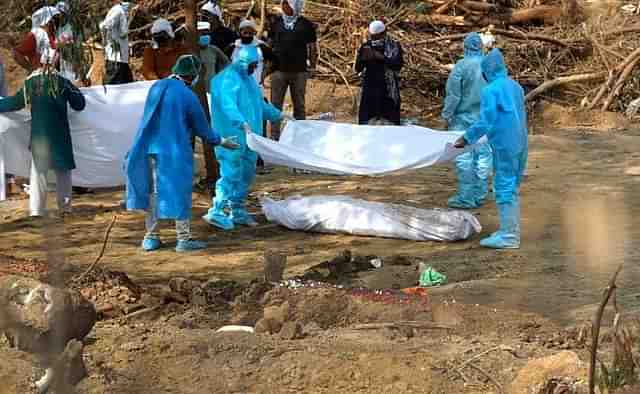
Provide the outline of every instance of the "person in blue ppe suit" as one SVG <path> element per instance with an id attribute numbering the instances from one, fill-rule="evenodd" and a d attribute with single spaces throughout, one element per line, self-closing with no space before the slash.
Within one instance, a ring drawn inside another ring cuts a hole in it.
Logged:
<path id="1" fill-rule="evenodd" d="M 521 86 L 509 77 L 502 54 L 498 49 L 494 49 L 482 60 L 482 72 L 489 85 L 482 90 L 481 100 L 480 118 L 470 126 L 462 137 L 456 141 L 455 146 L 461 148 L 468 144 L 475 144 L 482 136 L 487 135 L 493 153 L 494 185 L 500 222 L 499 230 L 480 242 L 482 246 L 499 249 L 508 248 L 520 248 L 520 217 L 519 188 L 527 165 L 528 143 L 527 116 L 526 112 L 524 92 Z"/>
<path id="2" fill-rule="evenodd" d="M 145 222 L 146 234 L 141 247 L 146 251 L 156 250 L 162 246 L 158 231 L 158 219 L 176 219 L 177 240 L 176 251 L 181 252 L 206 248 L 206 243 L 191 239 L 192 178 L 193 174 L 193 152 L 191 142 L 193 133 L 213 145 L 221 145 L 231 150 L 240 147 L 231 140 L 223 139 L 210 128 L 204 111 L 198 99 L 189 87 L 196 85 L 201 66 L 200 60 L 191 54 L 179 57 L 172 70 L 173 75 L 154 83 L 147 96 L 143 116 L 131 150 L 127 155 L 126 166 L 127 210 L 146 210 Z"/>
<path id="3" fill-rule="evenodd" d="M 482 76 L 481 65 L 483 59 L 481 35 L 474 32 L 466 36 L 464 42 L 464 58 L 455 65 L 448 79 L 446 86 L 446 96 L 442 116 L 447 122 L 449 131 L 464 131 L 480 118 L 480 99 L 482 90 L 487 84 Z M 485 200 L 488 193 L 488 179 L 492 169 L 492 159 L 490 146 L 486 142 L 476 145 L 469 151 L 458 156 L 455 161 L 458 181 L 458 192 L 447 201 L 450 208 L 471 209 L 481 206 Z"/>
<path id="4" fill-rule="evenodd" d="M 261 90 L 252 74 L 258 65 L 259 58 L 256 46 L 244 46 L 238 50 L 230 66 L 212 79 L 210 86 L 213 127 L 223 137 L 235 137 L 242 148 L 232 151 L 216 148 L 215 152 L 220 165 L 220 178 L 217 182 L 212 207 L 202 219 L 213 225 L 225 230 L 233 229 L 235 225 L 257 226 L 257 222 L 246 210 L 246 199 L 256 176 L 257 154 L 248 148 L 245 133 L 254 133 L 263 136 L 263 120 L 277 122 L 283 119 L 283 115 L 276 107 L 264 101 Z"/>

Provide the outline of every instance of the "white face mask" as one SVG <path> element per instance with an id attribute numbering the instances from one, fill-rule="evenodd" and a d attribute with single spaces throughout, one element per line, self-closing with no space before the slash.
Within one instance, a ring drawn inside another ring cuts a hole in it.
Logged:
<path id="1" fill-rule="evenodd" d="M 193 80 L 189 86 L 191 87 L 195 87 L 197 84 L 199 80 L 200 76 L 198 74 Z"/>

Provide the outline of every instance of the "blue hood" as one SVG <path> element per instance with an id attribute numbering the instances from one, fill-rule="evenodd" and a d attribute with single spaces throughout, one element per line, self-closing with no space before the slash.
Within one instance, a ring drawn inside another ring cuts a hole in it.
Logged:
<path id="1" fill-rule="evenodd" d="M 467 56 L 482 55 L 482 49 L 483 45 L 482 40 L 479 34 L 475 32 L 467 34 L 464 40 L 464 55 Z"/>
<path id="2" fill-rule="evenodd" d="M 508 72 L 504 60 L 502 53 L 499 49 L 493 49 L 483 60 L 481 66 L 482 71 L 486 78 L 489 83 L 490 83 L 501 77 L 508 77 Z"/>
<path id="3" fill-rule="evenodd" d="M 239 72 L 241 76 L 245 77 L 249 77 L 248 70 L 250 64 L 254 63 L 259 61 L 259 57 L 258 52 L 256 46 L 242 46 L 237 55 L 233 61 L 232 66 Z"/>

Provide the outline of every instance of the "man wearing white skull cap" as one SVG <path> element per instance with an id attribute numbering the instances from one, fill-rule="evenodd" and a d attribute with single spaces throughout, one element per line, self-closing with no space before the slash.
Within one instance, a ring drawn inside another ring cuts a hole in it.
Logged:
<path id="1" fill-rule="evenodd" d="M 145 80 L 157 80 L 165 78 L 172 74 L 171 69 L 179 57 L 187 53 L 186 49 L 176 42 L 174 32 L 170 22 L 162 18 L 158 18 L 152 25 L 151 30 L 152 46 L 144 48 L 143 59 L 143 75 Z"/>
<path id="2" fill-rule="evenodd" d="M 386 27 L 382 21 L 376 20 L 369 25 L 369 39 L 360 48 L 356 61 L 355 71 L 362 74 L 362 93 L 359 111 L 359 124 L 367 124 L 371 121 L 382 121 L 397 125 L 400 125 L 400 111 L 401 107 L 399 86 L 400 80 L 399 74 L 403 64 L 403 50 L 399 43 L 386 35 Z"/>
<path id="3" fill-rule="evenodd" d="M 385 24 L 381 21 L 378 20 L 371 22 L 369 26 L 369 33 L 372 35 L 380 34 L 386 31 L 386 27 Z"/>
<path id="4" fill-rule="evenodd" d="M 209 0 L 201 8 L 201 20 L 210 23 L 210 45 L 214 45 L 223 51 L 239 37 L 235 32 L 224 25 L 222 10 L 216 1 Z"/>
<path id="5" fill-rule="evenodd" d="M 232 61 L 238 56 L 238 54 L 243 47 L 251 46 L 256 47 L 258 55 L 258 65 L 253 74 L 252 75 L 260 87 L 263 88 L 263 83 L 265 75 L 265 62 L 273 63 L 273 51 L 266 43 L 256 37 L 257 31 L 256 23 L 252 20 L 245 19 L 241 21 L 239 25 L 240 39 L 236 40 L 230 47 L 225 50 L 225 53 L 230 57 Z"/>

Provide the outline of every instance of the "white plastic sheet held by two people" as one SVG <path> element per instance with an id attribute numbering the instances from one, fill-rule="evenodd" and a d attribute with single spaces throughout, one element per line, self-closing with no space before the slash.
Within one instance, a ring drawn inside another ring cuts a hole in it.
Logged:
<path id="1" fill-rule="evenodd" d="M 268 220 L 294 230 L 328 233 L 343 233 L 355 235 L 405 239 L 416 241 L 453 241 L 464 240 L 481 231 L 481 225 L 471 213 L 464 211 L 436 209 L 422 209 L 401 205 L 366 201 L 344 196 L 323 196 L 303 197 L 298 196 L 279 201 L 267 198 L 261 200 L 262 208 Z"/>
<path id="2" fill-rule="evenodd" d="M 463 134 L 459 132 L 443 132 L 416 126 L 368 126 L 307 120 L 288 122 L 284 130 L 279 143 L 252 134 L 248 140 L 249 147 L 260 155 L 265 162 L 273 164 L 331 174 L 382 175 L 405 170 L 417 169 L 449 161 L 465 150 L 453 148 L 454 142 Z"/>
<path id="3" fill-rule="evenodd" d="M 87 101 L 86 109 L 80 113 L 69 109 L 69 117 L 74 153 L 77 169 L 72 172 L 73 185 L 96 188 L 120 186 L 124 184 L 123 162 L 135 135 L 142 115 L 147 94 L 153 82 L 139 82 L 130 84 L 104 87 L 98 86 L 81 89 Z M 0 200 L 3 199 L 5 172 L 28 178 L 31 162 L 31 155 L 29 150 L 30 132 L 30 113 L 24 110 L 19 112 L 0 114 Z"/>

